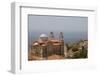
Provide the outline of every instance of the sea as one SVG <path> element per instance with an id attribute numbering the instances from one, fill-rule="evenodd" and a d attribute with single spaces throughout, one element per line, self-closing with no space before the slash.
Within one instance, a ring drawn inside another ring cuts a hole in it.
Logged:
<path id="1" fill-rule="evenodd" d="M 63 32 L 64 42 L 68 44 L 75 43 L 81 40 L 88 40 L 88 33 L 86 32 Z M 45 34 L 49 37 L 50 36 L 50 32 L 28 32 L 28 45 L 30 46 L 34 41 L 38 40 L 41 34 Z M 59 33 L 61 32 L 54 32 L 54 37 L 57 39 L 59 39 Z"/>

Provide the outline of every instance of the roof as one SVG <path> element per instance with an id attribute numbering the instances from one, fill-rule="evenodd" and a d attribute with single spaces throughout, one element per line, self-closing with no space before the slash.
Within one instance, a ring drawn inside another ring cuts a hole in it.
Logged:
<path id="1" fill-rule="evenodd" d="M 59 40 L 57 39 L 52 39 L 48 41 L 55 42 L 59 42 Z"/>
<path id="2" fill-rule="evenodd" d="M 40 38 L 45 37 L 49 37 L 45 34 L 41 34 L 40 37 Z"/>
<path id="3" fill-rule="evenodd" d="M 34 45 L 38 45 L 40 44 L 36 42 L 32 45 L 36 46 Z"/>

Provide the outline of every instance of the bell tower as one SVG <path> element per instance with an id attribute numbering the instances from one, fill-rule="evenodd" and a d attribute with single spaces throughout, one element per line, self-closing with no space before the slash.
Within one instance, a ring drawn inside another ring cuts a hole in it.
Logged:
<path id="1" fill-rule="evenodd" d="M 64 37 L 63 36 L 63 32 L 60 32 L 59 38 L 61 42 L 62 41 L 65 40 L 63 39 Z"/>
<path id="2" fill-rule="evenodd" d="M 50 32 L 50 39 L 54 39 L 54 33 L 52 32 Z"/>
<path id="3" fill-rule="evenodd" d="M 61 45 L 61 55 L 64 56 L 64 39 L 63 32 L 60 32 L 59 38 Z"/>

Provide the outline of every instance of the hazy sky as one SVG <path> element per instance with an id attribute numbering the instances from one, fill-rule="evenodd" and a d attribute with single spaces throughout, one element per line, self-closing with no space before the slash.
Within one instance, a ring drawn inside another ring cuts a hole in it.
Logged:
<path id="1" fill-rule="evenodd" d="M 86 17 L 73 17 L 69 16 L 63 17 L 65 16 L 61 17 L 63 16 L 40 16 L 36 15 L 38 16 L 34 15 L 29 15 L 29 32 L 40 31 L 40 32 L 43 31 L 52 31 L 57 32 L 57 31 L 72 32 L 86 32 L 88 27 L 87 25 L 88 23 L 88 18 Z"/>
<path id="2" fill-rule="evenodd" d="M 79 41 L 81 39 L 87 39 L 88 35 L 87 32 L 88 34 L 88 18 L 86 17 L 80 17 L 76 16 L 78 17 L 68 16 L 62 16 L 64 17 L 60 16 L 45 16 L 33 15 L 29 15 L 28 18 L 28 22 L 29 20 L 28 25 L 28 40 L 30 45 L 34 40 L 37 40 L 42 33 L 49 35 L 50 32 L 54 32 L 55 37 L 59 38 L 57 37 L 59 37 L 59 32 L 63 32 L 64 34 L 64 40 L 67 42 L 72 42 Z"/>

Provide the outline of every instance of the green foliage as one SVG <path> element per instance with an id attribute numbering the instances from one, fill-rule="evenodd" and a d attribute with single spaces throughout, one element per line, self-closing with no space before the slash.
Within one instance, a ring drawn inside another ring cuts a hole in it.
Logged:
<path id="1" fill-rule="evenodd" d="M 88 45 L 89 44 L 84 45 L 84 41 L 79 41 L 81 42 L 75 43 L 71 45 L 70 46 L 66 45 L 68 49 L 68 58 L 74 58 L 72 59 L 76 58 L 74 59 L 79 58 L 87 58 L 88 56 L 87 57 L 88 51 L 88 49 L 86 48 Z M 80 44 L 81 44 L 81 45 L 80 46 Z M 83 44 L 83 45 L 82 46 L 82 44 Z"/>

